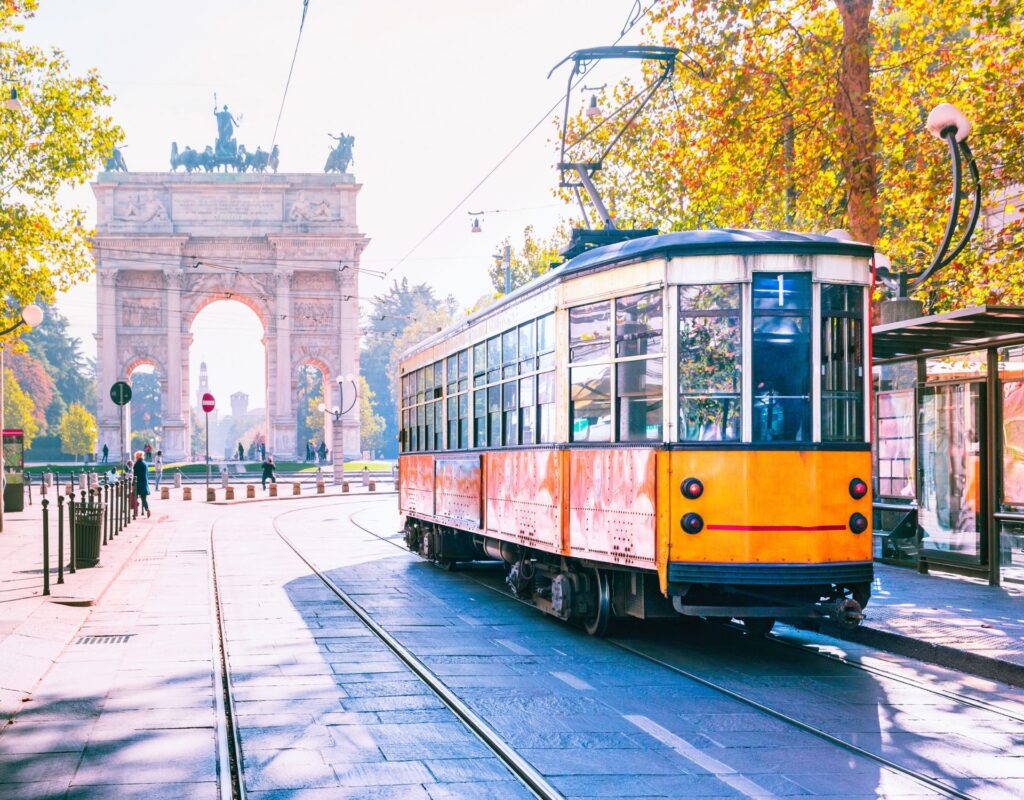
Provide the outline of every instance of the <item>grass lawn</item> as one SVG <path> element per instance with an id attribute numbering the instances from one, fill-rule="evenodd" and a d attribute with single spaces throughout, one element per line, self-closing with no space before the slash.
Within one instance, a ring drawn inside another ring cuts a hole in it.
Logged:
<path id="1" fill-rule="evenodd" d="M 88 464 L 32 465 L 25 468 L 26 473 L 36 475 L 47 472 L 76 473 L 83 471 L 105 472 L 116 465 L 112 462 L 105 464 L 93 462 Z M 365 466 L 372 472 L 390 472 L 393 461 L 364 461 L 360 460 L 345 463 L 345 473 L 360 473 Z M 195 475 L 204 475 L 207 467 L 202 463 L 188 462 L 164 463 L 165 472 L 180 471 L 184 474 Z M 291 461 L 275 462 L 278 471 L 283 473 L 316 472 L 318 466 L 305 462 Z M 242 465 L 246 473 L 260 473 L 262 468 L 260 462 L 247 462 Z M 222 462 L 213 461 L 211 465 L 211 475 L 219 475 Z M 330 463 L 319 466 L 326 472 L 332 468 Z M 229 474 L 237 474 L 233 462 L 229 470 Z"/>

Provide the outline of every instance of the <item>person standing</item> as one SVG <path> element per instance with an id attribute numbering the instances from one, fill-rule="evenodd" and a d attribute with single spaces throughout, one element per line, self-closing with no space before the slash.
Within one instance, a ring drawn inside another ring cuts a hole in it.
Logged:
<path id="1" fill-rule="evenodd" d="M 319 459 L 321 463 L 326 463 L 327 453 L 327 448 L 325 442 L 321 441 L 319 448 Z"/>
<path id="2" fill-rule="evenodd" d="M 259 446 L 261 457 L 264 461 L 267 460 L 266 447 L 265 443 L 261 442 Z M 272 463 L 272 458 L 271 461 Z"/>
<path id="3" fill-rule="evenodd" d="M 163 467 L 163 459 L 162 450 L 157 450 L 154 464 L 155 474 L 155 488 L 159 490 L 162 477 Z"/>
<path id="4" fill-rule="evenodd" d="M 243 446 L 244 445 L 239 441 L 237 450 L 238 452 L 238 461 L 244 461 L 244 456 L 245 452 Z"/>
<path id="5" fill-rule="evenodd" d="M 275 467 L 272 456 L 264 460 L 262 464 L 262 488 L 266 491 L 266 483 L 268 479 L 273 483 L 276 484 Z"/>
<path id="6" fill-rule="evenodd" d="M 147 442 L 144 447 L 144 454 L 146 462 L 152 462 L 152 448 L 151 444 Z"/>
<path id="7" fill-rule="evenodd" d="M 148 478 L 148 465 L 144 459 L 145 454 L 141 450 L 135 452 L 135 462 L 132 468 L 135 481 L 135 493 L 141 502 L 141 507 L 148 518 L 152 515 L 148 504 L 149 487 Z"/>
<path id="8" fill-rule="evenodd" d="M 108 463 L 109 450 L 108 445 L 105 443 L 102 448 L 102 463 Z"/>

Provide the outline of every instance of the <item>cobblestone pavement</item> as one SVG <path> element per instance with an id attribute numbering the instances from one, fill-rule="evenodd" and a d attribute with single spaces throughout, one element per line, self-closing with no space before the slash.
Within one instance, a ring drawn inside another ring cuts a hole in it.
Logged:
<path id="1" fill-rule="evenodd" d="M 1024 797 L 1024 707 L 1020 690 L 828 637 L 787 630 L 785 639 L 841 653 L 894 677 L 863 671 L 724 629 L 681 622 L 627 626 L 613 642 L 594 639 L 500 593 L 502 573 L 490 565 L 445 572 L 402 550 L 393 496 L 354 496 L 234 506 L 169 502 L 169 519 L 154 528 L 9 726 L 0 733 L 0 798 L 219 798 L 222 720 L 214 698 L 219 674 L 210 561 L 212 527 L 245 786 L 251 798 L 514 798 L 530 796 L 495 757 L 324 585 L 275 533 L 274 523 L 567 797 L 926 797 L 943 795 L 875 761 L 847 751 L 615 645 L 619 641 L 980 798 Z M 350 523 L 351 516 L 387 539 L 370 536 Z"/>

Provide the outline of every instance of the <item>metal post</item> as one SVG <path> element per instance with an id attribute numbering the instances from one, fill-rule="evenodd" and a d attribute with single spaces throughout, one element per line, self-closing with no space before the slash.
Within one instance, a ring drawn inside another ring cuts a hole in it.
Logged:
<path id="1" fill-rule="evenodd" d="M 5 375 L 4 368 L 4 345 L 0 342 L 0 432 L 4 427 L 4 379 Z M 2 479 L 5 474 L 5 467 L 3 455 L 3 450 L 2 433 L 0 433 L 0 486 L 2 486 Z M 4 531 L 3 523 L 4 515 L 3 492 L 0 488 L 0 533 Z"/>
<path id="2" fill-rule="evenodd" d="M 120 461 L 122 468 L 125 463 L 124 438 L 124 406 L 122 403 L 119 407 L 119 439 Z"/>
<path id="3" fill-rule="evenodd" d="M 505 245 L 503 249 L 503 260 L 505 271 L 505 294 L 507 295 L 511 293 L 512 289 L 512 276 L 511 253 L 511 245 Z"/>
<path id="4" fill-rule="evenodd" d="M 75 525 L 75 517 L 74 508 L 75 504 L 73 492 L 69 497 L 68 504 L 69 538 L 70 559 L 69 562 L 69 573 L 73 574 L 76 573 L 77 563 L 77 555 Z"/>
<path id="5" fill-rule="evenodd" d="M 111 539 L 114 537 L 115 533 L 112 522 L 111 507 L 111 489 L 110 485 L 105 483 L 103 488 L 104 498 L 104 506 L 103 510 L 105 523 Z"/>
<path id="6" fill-rule="evenodd" d="M 100 518 L 99 523 L 102 529 L 102 536 L 101 543 L 105 546 L 108 542 L 106 519 L 105 515 L 102 513 L 103 509 L 101 502 L 102 493 L 98 486 L 95 490 L 95 507 L 100 513 Z M 94 502 L 93 498 L 94 489 L 90 488 L 90 505 Z"/>
<path id="7" fill-rule="evenodd" d="M 46 596 L 50 595 L 50 584 L 49 537 L 48 512 L 48 500 L 44 499 L 42 503 L 43 539 L 43 595 Z"/>
<path id="8" fill-rule="evenodd" d="M 139 498 L 137 494 L 137 485 L 133 475 L 130 479 L 131 494 L 131 519 L 133 520 L 138 518 L 139 503 Z"/>
<path id="9" fill-rule="evenodd" d="M 206 496 L 209 497 L 210 468 L 209 449 L 209 412 L 205 412 L 205 449 L 206 471 Z"/>
<path id="10" fill-rule="evenodd" d="M 63 508 L 63 498 L 58 493 L 57 497 L 58 519 L 58 584 L 64 584 L 64 537 Z"/>

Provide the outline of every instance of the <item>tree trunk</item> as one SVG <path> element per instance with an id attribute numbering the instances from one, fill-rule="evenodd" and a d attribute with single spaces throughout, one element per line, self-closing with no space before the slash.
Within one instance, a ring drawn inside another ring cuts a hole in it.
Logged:
<path id="1" fill-rule="evenodd" d="M 839 123 L 839 141 L 843 174 L 847 188 L 847 214 L 850 231 L 854 239 L 873 244 L 878 238 L 880 226 L 876 161 L 877 133 L 874 122 L 870 93 L 870 63 L 872 48 L 870 21 L 873 0 L 834 0 L 841 16 L 843 27 L 842 55 L 837 89 L 834 101 Z"/>

